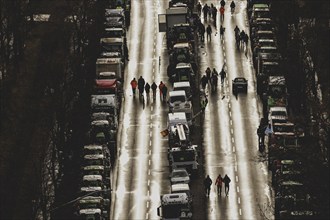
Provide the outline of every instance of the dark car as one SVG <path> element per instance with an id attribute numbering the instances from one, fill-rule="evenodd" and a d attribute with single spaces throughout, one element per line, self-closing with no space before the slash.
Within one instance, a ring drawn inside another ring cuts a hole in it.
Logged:
<path id="1" fill-rule="evenodd" d="M 232 90 L 233 94 L 238 94 L 240 92 L 247 93 L 248 81 L 243 77 L 236 77 L 232 82 Z"/>

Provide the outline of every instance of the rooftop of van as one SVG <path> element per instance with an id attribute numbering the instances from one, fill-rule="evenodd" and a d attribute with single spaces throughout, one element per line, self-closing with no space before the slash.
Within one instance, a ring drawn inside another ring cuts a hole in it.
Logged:
<path id="1" fill-rule="evenodd" d="M 186 114 L 183 112 L 177 112 L 173 113 L 168 113 L 169 122 L 170 121 L 178 119 L 182 120 L 186 120 Z"/>
<path id="2" fill-rule="evenodd" d="M 98 149 L 102 150 L 104 148 L 100 145 L 86 145 L 85 144 L 84 149 Z"/>
<path id="3" fill-rule="evenodd" d="M 189 43 L 177 43 L 172 47 L 175 48 L 185 48 L 189 47 Z"/>
<path id="4" fill-rule="evenodd" d="M 267 4 L 258 3 L 253 5 L 253 9 L 258 8 L 269 8 L 269 5 Z"/>

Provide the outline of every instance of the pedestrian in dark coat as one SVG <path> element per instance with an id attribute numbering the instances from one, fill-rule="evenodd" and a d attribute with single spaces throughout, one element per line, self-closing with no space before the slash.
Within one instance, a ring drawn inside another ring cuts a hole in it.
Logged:
<path id="1" fill-rule="evenodd" d="M 207 16 L 209 11 L 209 6 L 206 4 L 205 4 L 202 10 L 203 10 L 204 20 L 207 20 Z"/>
<path id="2" fill-rule="evenodd" d="M 201 22 L 199 26 L 199 30 L 200 38 L 201 42 L 204 42 L 205 38 L 205 27 Z"/>
<path id="3" fill-rule="evenodd" d="M 231 180 L 227 175 L 227 173 L 223 179 L 224 184 L 225 182 L 225 192 L 226 196 L 228 196 L 229 190 L 229 184 L 231 181 Z"/>
<path id="4" fill-rule="evenodd" d="M 210 177 L 209 176 L 208 174 L 204 181 L 204 186 L 206 194 L 206 196 L 209 196 L 212 183 L 212 181 Z"/>
<path id="5" fill-rule="evenodd" d="M 221 0 L 220 3 L 220 4 L 223 8 L 225 5 L 225 1 L 223 0 Z"/>
<path id="6" fill-rule="evenodd" d="M 206 86 L 208 82 L 208 80 L 206 76 L 207 75 L 203 75 L 203 77 L 201 79 L 201 85 L 203 90 L 205 90 Z"/>
<path id="7" fill-rule="evenodd" d="M 162 89 L 163 101 L 166 101 L 168 88 L 167 87 L 164 83 L 164 87 L 163 85 Z"/>
<path id="8" fill-rule="evenodd" d="M 221 80 L 221 84 L 225 83 L 224 82 L 225 77 L 226 79 L 226 71 L 225 73 L 224 69 L 223 67 L 220 73 Z"/>
<path id="9" fill-rule="evenodd" d="M 225 29 L 221 24 L 220 29 L 220 39 L 222 39 L 224 35 Z"/>
<path id="10" fill-rule="evenodd" d="M 157 86 L 155 82 L 153 82 L 151 86 L 151 88 L 153 92 L 153 98 L 155 99 L 156 98 L 156 94 Z"/>
<path id="11" fill-rule="evenodd" d="M 206 27 L 207 37 L 207 41 L 209 38 L 211 42 L 211 39 L 212 29 L 210 25 L 208 25 L 207 29 Z"/>
<path id="12" fill-rule="evenodd" d="M 142 96 L 143 94 L 145 83 L 145 81 L 143 77 L 141 75 L 140 78 L 138 80 L 138 87 L 140 95 Z"/>
<path id="13" fill-rule="evenodd" d="M 145 91 L 147 96 L 149 96 L 150 91 L 150 87 L 149 83 L 146 83 L 145 86 Z"/>

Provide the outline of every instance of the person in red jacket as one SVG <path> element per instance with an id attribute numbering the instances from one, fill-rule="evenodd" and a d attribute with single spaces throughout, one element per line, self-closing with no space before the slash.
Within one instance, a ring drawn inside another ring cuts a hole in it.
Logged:
<path id="1" fill-rule="evenodd" d="M 130 83 L 132 88 L 132 92 L 134 96 L 136 93 L 136 89 L 138 84 L 135 78 L 133 78 L 133 79 Z"/>
<path id="2" fill-rule="evenodd" d="M 220 195 L 221 197 L 222 187 L 223 179 L 221 175 L 222 174 L 219 174 L 216 180 L 215 184 L 217 187 L 217 191 L 219 196 Z"/>

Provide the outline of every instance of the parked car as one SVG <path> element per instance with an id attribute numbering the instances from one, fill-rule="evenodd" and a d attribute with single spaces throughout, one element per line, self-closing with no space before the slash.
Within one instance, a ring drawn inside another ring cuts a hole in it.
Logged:
<path id="1" fill-rule="evenodd" d="M 175 168 L 177 169 L 173 169 L 170 175 L 171 180 L 171 184 L 185 183 L 189 184 L 190 182 L 190 176 L 186 169 L 184 168 Z"/>
<path id="2" fill-rule="evenodd" d="M 232 82 L 232 90 L 233 94 L 237 94 L 241 92 L 246 93 L 247 93 L 248 83 L 248 81 L 243 77 L 236 77 Z"/>

